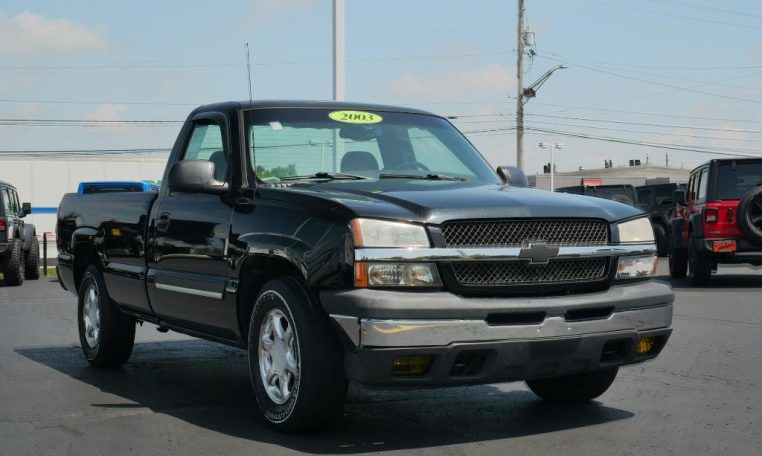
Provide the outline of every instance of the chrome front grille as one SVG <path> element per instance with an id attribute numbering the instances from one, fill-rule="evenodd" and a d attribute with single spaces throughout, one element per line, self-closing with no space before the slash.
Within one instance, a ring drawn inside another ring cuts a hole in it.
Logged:
<path id="1" fill-rule="evenodd" d="M 462 286 L 513 286 L 576 282 L 589 282 L 603 280 L 607 274 L 607 257 L 597 258 L 565 259 L 550 260 L 548 264 L 542 265 L 531 265 L 527 262 L 522 261 L 492 262 L 464 262 L 452 263 L 456 279 Z"/>
<path id="2" fill-rule="evenodd" d="M 498 247 L 521 246 L 527 241 L 541 241 L 554 246 L 576 246 L 607 245 L 609 240 L 607 223 L 599 220 L 490 220 L 486 221 L 469 221 L 447 222 L 442 225 L 442 232 L 448 247 Z"/>

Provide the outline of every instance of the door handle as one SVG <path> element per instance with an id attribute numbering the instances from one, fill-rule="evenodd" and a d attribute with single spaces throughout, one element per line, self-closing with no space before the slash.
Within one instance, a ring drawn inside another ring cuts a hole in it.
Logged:
<path id="1" fill-rule="evenodd" d="M 170 214 L 166 212 L 160 214 L 156 222 L 156 230 L 159 232 L 165 232 L 168 230 L 170 222 Z"/>

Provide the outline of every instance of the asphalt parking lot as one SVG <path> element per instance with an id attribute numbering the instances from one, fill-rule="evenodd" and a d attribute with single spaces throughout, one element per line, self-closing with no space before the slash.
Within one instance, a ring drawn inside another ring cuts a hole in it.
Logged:
<path id="1" fill-rule="evenodd" d="M 563 407 L 542 403 L 520 383 L 419 391 L 378 391 L 352 386 L 345 410 L 346 419 L 338 429 L 322 434 L 287 436 L 268 431 L 256 416 L 244 352 L 175 334 L 160 334 L 150 324 L 139 329 L 131 361 L 121 370 L 97 370 L 88 367 L 78 345 L 75 299 L 47 277 L 15 288 L 0 286 L 0 455 L 71 455 L 172 454 L 184 455 L 235 454 L 341 454 L 392 453 L 451 455 L 472 454 L 702 454 L 759 455 L 762 442 L 762 269 L 725 268 L 708 288 L 689 288 L 684 281 L 672 282 L 676 292 L 674 335 L 660 358 L 650 363 L 620 370 L 616 383 L 598 402 L 582 406 Z"/>

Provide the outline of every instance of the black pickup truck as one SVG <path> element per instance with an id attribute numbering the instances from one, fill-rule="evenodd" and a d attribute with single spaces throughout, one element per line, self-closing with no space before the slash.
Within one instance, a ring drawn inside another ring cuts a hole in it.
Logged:
<path id="1" fill-rule="evenodd" d="M 327 427 L 341 416 L 348 380 L 374 385 L 411 388 L 526 380 L 532 390 L 545 399 L 563 402 L 589 401 L 607 390 L 621 366 L 657 357 L 671 333 L 673 294 L 668 284 L 650 279 L 657 271 L 652 225 L 639 209 L 612 201 L 524 188 L 527 178 L 514 167 L 491 168 L 464 136 L 443 117 L 411 109 L 348 102 L 224 102 L 200 107 L 189 115 L 173 148 L 159 192 L 65 195 L 58 210 L 59 275 L 62 286 L 78 295 L 80 341 L 86 357 L 93 366 L 118 366 L 128 361 L 133 345 L 136 321 L 247 349 L 254 393 L 265 422 L 285 432 Z"/>

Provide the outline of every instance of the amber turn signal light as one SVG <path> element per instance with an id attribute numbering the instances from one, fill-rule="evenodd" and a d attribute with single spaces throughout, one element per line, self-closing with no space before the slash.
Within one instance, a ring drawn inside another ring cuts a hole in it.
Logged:
<path id="1" fill-rule="evenodd" d="M 644 337 L 639 340 L 637 347 L 637 355 L 642 356 L 647 355 L 652 353 L 656 346 L 656 337 Z"/>

